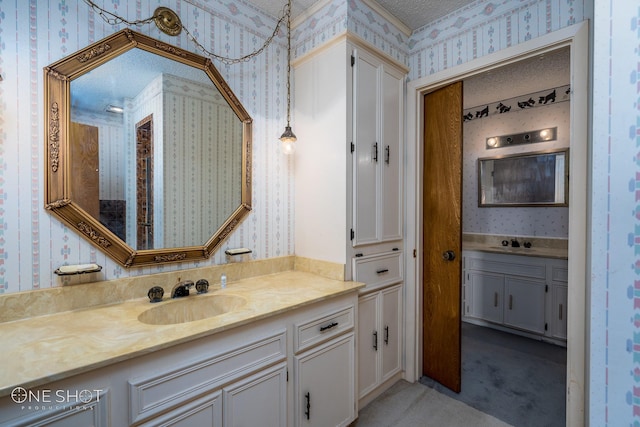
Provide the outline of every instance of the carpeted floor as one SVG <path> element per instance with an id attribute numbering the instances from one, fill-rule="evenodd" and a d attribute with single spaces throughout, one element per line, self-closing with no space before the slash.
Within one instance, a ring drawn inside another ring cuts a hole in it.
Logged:
<path id="1" fill-rule="evenodd" d="M 517 427 L 565 427 L 566 348 L 499 331 L 462 322 L 462 392 L 457 394 L 428 378 L 422 378 L 420 382 L 444 394 Z"/>

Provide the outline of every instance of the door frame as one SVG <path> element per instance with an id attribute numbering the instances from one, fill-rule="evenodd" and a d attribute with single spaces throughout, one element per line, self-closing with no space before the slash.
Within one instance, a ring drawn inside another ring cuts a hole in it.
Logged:
<path id="1" fill-rule="evenodd" d="M 591 177 L 588 173 L 588 166 L 591 162 L 591 145 L 588 114 L 590 102 L 589 89 L 589 35 L 588 20 L 573 25 L 428 76 L 407 83 L 407 126 L 406 189 L 407 235 L 405 241 L 405 251 L 409 256 L 405 257 L 406 284 L 405 305 L 405 378 L 409 381 L 417 381 L 422 371 L 422 255 L 421 237 L 423 229 L 422 220 L 422 170 L 423 114 L 422 97 L 427 93 L 453 82 L 478 74 L 564 47 L 570 47 L 570 82 L 572 90 L 572 100 L 570 108 L 570 141 L 571 153 L 570 164 L 571 178 L 569 186 L 569 258 L 568 297 L 570 302 L 568 311 L 566 426 L 582 426 L 588 418 L 588 372 L 586 364 L 588 352 L 587 334 L 590 329 L 590 317 L 587 297 L 590 293 L 590 277 L 586 274 L 591 252 L 588 239 L 588 226 L 591 213 L 587 195 L 591 185 Z"/>

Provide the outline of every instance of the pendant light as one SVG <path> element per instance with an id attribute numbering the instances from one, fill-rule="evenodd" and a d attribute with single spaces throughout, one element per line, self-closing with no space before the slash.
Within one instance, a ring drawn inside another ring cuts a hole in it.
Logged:
<path id="1" fill-rule="evenodd" d="M 291 154 L 295 152 L 295 143 L 297 139 L 290 126 L 290 112 L 291 102 L 290 85 L 291 77 L 290 79 L 291 69 L 291 30 L 290 26 L 291 10 L 291 0 L 288 1 L 286 16 L 287 14 L 287 125 L 284 132 L 279 139 L 282 143 L 282 149 L 285 154 Z"/>

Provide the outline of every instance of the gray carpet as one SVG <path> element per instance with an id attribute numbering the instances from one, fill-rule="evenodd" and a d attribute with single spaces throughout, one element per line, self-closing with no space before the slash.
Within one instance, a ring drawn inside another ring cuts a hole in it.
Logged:
<path id="1" fill-rule="evenodd" d="M 565 427 L 566 348 L 462 322 L 462 390 L 460 394 L 456 394 L 431 379 L 423 377 L 420 382 L 438 391 L 516 427 Z"/>

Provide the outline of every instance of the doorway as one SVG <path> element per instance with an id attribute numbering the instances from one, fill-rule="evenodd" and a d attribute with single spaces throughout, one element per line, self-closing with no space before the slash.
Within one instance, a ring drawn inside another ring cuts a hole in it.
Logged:
<path id="1" fill-rule="evenodd" d="M 153 249 L 153 234 L 154 222 L 153 199 L 153 176 L 154 172 L 153 161 L 153 117 L 151 115 L 136 124 L 136 236 L 136 249 L 141 250 Z"/>
<path id="2" fill-rule="evenodd" d="M 421 177 L 423 171 L 421 146 L 423 130 L 421 102 L 423 95 L 458 80 L 564 47 L 570 47 L 571 80 L 570 84 L 572 89 L 570 145 L 572 152 L 570 167 L 572 174 L 569 192 L 570 217 L 569 230 L 569 293 L 567 369 L 567 426 L 583 425 L 585 405 L 585 354 L 586 350 L 585 331 L 589 326 L 586 314 L 586 299 L 588 283 L 585 276 L 587 256 L 586 228 L 587 222 L 587 189 L 581 183 L 587 182 L 588 138 L 587 126 L 588 120 L 588 23 L 585 22 L 575 25 L 444 71 L 410 82 L 408 86 L 408 131 L 407 158 L 416 160 L 407 164 L 407 223 L 410 231 L 407 237 L 407 253 L 414 253 L 414 257 L 407 259 L 407 281 L 406 311 L 407 351 L 406 378 L 415 382 L 422 371 L 422 309 L 421 305 L 422 255 L 421 237 L 423 232 L 421 199 L 422 189 Z"/>

